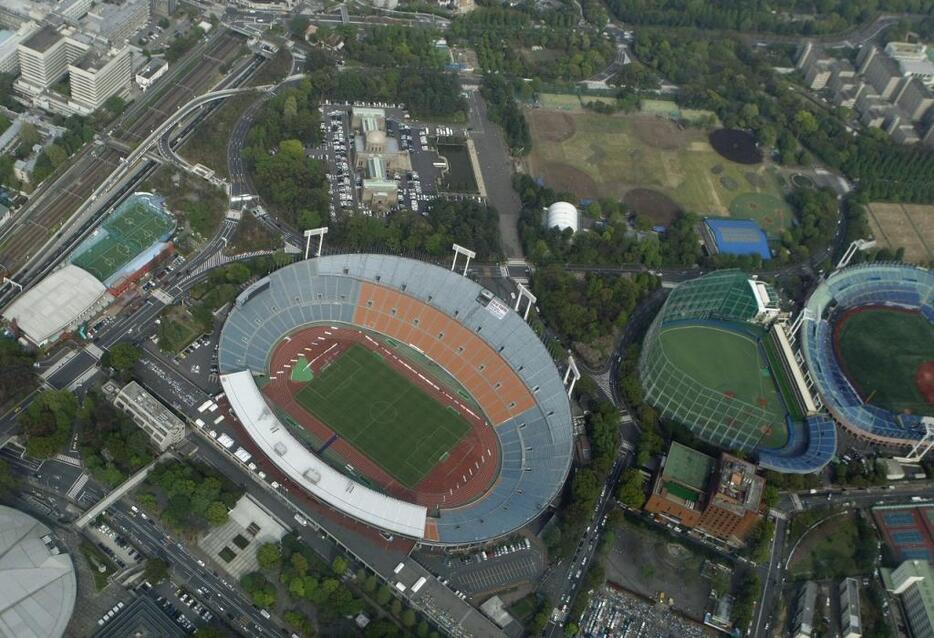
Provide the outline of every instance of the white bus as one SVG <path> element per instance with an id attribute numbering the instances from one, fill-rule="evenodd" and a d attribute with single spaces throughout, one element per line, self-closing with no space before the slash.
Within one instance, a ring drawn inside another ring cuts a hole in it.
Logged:
<path id="1" fill-rule="evenodd" d="M 427 578 L 423 576 L 418 579 L 411 589 L 412 593 L 417 593 L 426 582 Z"/>
<path id="2" fill-rule="evenodd" d="M 198 407 L 197 410 L 198 413 L 203 413 L 213 402 L 214 401 L 208 400 L 207 400 Z"/>

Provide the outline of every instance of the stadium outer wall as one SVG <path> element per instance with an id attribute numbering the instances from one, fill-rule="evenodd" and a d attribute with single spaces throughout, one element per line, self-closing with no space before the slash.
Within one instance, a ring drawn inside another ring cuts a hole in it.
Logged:
<path id="1" fill-rule="evenodd" d="M 373 331 L 414 347 L 446 370 L 468 390 L 494 428 L 500 445 L 499 474 L 485 494 L 465 506 L 439 510 L 427 519 L 426 535 L 415 540 L 430 545 L 461 546 L 479 544 L 511 534 L 538 517 L 560 493 L 570 470 L 573 440 L 568 395 L 550 355 L 527 324 L 501 300 L 487 297 L 476 283 L 442 268 L 409 259 L 385 255 L 336 255 L 293 263 L 255 283 L 238 297 L 223 329 L 218 359 L 222 378 L 249 370 L 254 376 L 268 374 L 269 357 L 276 343 L 293 331 L 312 324 L 338 322 Z"/>

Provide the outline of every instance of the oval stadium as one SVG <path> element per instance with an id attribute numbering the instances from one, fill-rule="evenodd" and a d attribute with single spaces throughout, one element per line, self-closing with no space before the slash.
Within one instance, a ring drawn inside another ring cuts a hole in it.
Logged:
<path id="1" fill-rule="evenodd" d="M 901 264 L 863 264 L 836 271 L 824 280 L 808 298 L 798 339 L 817 392 L 824 405 L 841 425 L 856 436 L 879 444 L 904 447 L 919 444 L 934 427 L 934 274 L 925 269 Z"/>
<path id="2" fill-rule="evenodd" d="M 738 269 L 714 272 L 684 283 L 673 289 L 645 335 L 639 363 L 639 373 L 646 401 L 664 417 L 685 426 L 704 441 L 723 448 L 756 454 L 761 466 L 781 472 L 806 473 L 819 470 L 832 459 L 837 444 L 834 422 L 818 410 L 806 386 L 805 375 L 796 361 L 780 311 L 778 294 L 770 285 L 750 278 Z"/>
<path id="3" fill-rule="evenodd" d="M 336 255 L 302 261 L 283 268 L 249 286 L 236 300 L 222 330 L 218 358 L 222 386 L 234 412 L 257 448 L 297 486 L 341 513 L 370 526 L 426 544 L 450 546 L 480 543 L 512 533 L 540 515 L 558 495 L 569 473 L 572 455 L 572 426 L 568 394 L 553 361 L 538 337 L 518 314 L 479 285 L 449 270 L 414 260 L 386 255 Z"/>

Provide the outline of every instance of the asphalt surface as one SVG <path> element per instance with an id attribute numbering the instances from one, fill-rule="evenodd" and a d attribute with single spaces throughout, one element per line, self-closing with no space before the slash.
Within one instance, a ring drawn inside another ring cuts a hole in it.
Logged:
<path id="1" fill-rule="evenodd" d="M 473 139 L 480 162 L 481 173 L 486 187 L 488 203 L 496 209 L 499 215 L 500 233 L 503 251 L 507 258 L 523 259 L 523 252 L 518 233 L 518 225 L 521 203 L 512 185 L 512 178 L 514 167 L 500 128 L 488 120 L 486 105 L 478 90 L 470 90 L 468 94 L 470 136 Z"/>

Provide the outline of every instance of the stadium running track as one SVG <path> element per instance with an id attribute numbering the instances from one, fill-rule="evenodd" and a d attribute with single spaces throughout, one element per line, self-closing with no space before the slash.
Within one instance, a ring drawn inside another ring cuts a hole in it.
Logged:
<path id="1" fill-rule="evenodd" d="M 498 476 L 500 452 L 498 439 L 490 424 L 452 395 L 439 383 L 435 388 L 420 377 L 418 373 L 401 360 L 392 349 L 370 338 L 358 329 L 316 326 L 300 330 L 278 344 L 271 355 L 269 367 L 270 372 L 283 372 L 263 387 L 263 392 L 269 400 L 322 442 L 328 441 L 336 433 L 297 403 L 294 396 L 304 384 L 290 381 L 292 360 L 304 356 L 311 364 L 312 373 L 317 374 L 354 343 L 381 354 L 383 358 L 393 369 L 440 403 L 457 411 L 471 426 L 469 431 L 449 452 L 448 457 L 437 465 L 412 490 L 401 484 L 380 466 L 351 444 L 339 437 L 327 448 L 394 497 L 431 508 L 437 506 L 447 509 L 468 504 L 485 494 Z"/>

